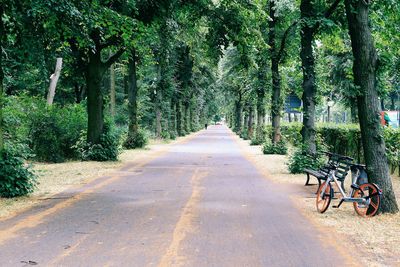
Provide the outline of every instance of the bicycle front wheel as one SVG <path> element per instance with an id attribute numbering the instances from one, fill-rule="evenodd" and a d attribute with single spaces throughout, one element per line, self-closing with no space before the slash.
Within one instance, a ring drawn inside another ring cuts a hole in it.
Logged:
<path id="1" fill-rule="evenodd" d="M 373 184 L 369 183 L 365 183 L 367 184 L 362 184 L 359 189 L 354 192 L 353 197 L 356 198 L 364 198 L 366 202 L 367 203 L 360 203 L 354 202 L 353 205 L 355 210 L 357 214 L 363 217 L 371 217 L 377 214 L 378 211 L 380 206 L 380 199 L 379 190 L 377 186 Z"/>
<path id="2" fill-rule="evenodd" d="M 326 190 L 323 190 L 327 182 L 323 182 L 325 183 L 322 183 L 317 192 L 316 203 L 317 211 L 320 213 L 324 213 L 328 208 L 330 204 L 332 196 L 332 188 L 330 183 L 328 183 L 325 189 Z"/>

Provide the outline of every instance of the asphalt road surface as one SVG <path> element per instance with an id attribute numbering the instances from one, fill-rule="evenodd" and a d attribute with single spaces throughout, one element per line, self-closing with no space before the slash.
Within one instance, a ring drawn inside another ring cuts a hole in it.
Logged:
<path id="1" fill-rule="evenodd" d="M 343 266 L 349 264 L 324 235 L 324 230 L 318 229 L 299 213 L 289 196 L 290 191 L 269 181 L 245 158 L 229 130 L 224 126 L 212 126 L 182 143 L 172 145 L 168 151 L 147 162 L 127 166 L 112 176 L 102 177 L 78 190 L 67 191 L 13 218 L 0 222 L 0 266 L 217 266 Z"/>

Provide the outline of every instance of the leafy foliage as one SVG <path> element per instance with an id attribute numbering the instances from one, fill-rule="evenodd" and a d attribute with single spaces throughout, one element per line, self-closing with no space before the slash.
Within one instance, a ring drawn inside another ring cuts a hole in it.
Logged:
<path id="1" fill-rule="evenodd" d="M 121 152 L 120 139 L 120 134 L 113 123 L 106 121 L 104 132 L 100 139 L 100 143 L 96 144 L 87 143 L 85 131 L 81 132 L 81 136 L 77 142 L 73 147 L 77 152 L 80 158 L 84 161 L 91 161 L 89 160 L 98 161 L 114 161 L 118 160 L 118 156 Z"/>
<path id="2" fill-rule="evenodd" d="M 7 146 L 4 150 L 0 152 L 0 197 L 8 198 L 22 196 L 30 193 L 34 190 L 36 183 L 36 177 L 32 171 L 25 165 L 24 159 L 18 151 L 17 149 L 18 147 Z"/>
<path id="3" fill-rule="evenodd" d="M 308 168 L 316 170 L 322 166 L 324 162 L 324 158 L 321 153 L 317 153 L 316 155 L 311 155 L 307 153 L 308 149 L 304 146 L 303 145 L 297 148 L 296 148 L 294 152 L 290 155 L 288 163 L 288 168 L 290 173 L 295 174 L 299 173 L 303 173 L 304 169 Z"/>
<path id="4" fill-rule="evenodd" d="M 133 134 L 135 135 L 128 135 L 127 139 L 124 142 L 123 147 L 129 149 L 141 148 L 145 147 L 148 142 L 148 137 L 145 131 L 140 129 Z"/>
<path id="5" fill-rule="evenodd" d="M 269 139 L 263 144 L 263 148 L 262 149 L 264 154 L 271 154 L 286 155 L 288 149 L 286 143 L 282 140 L 275 144 L 270 141 L 270 139 Z"/>
<path id="6" fill-rule="evenodd" d="M 68 159 L 78 158 L 76 152 L 73 147 L 80 137 L 80 132 L 86 129 L 87 120 L 84 107 L 80 105 L 69 106 L 62 108 L 56 105 L 48 107 L 43 107 L 32 114 L 30 128 L 30 144 L 36 159 L 40 161 L 58 162 L 62 162 Z"/>

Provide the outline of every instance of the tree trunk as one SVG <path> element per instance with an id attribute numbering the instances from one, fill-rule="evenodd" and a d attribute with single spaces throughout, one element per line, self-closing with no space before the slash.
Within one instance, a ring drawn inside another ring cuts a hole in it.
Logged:
<path id="1" fill-rule="evenodd" d="M 86 93 L 85 86 L 83 85 L 79 85 L 79 83 L 75 82 L 77 83 L 74 83 L 75 98 L 76 100 L 74 101 L 78 104 L 82 102 L 81 101 L 85 98 Z"/>
<path id="2" fill-rule="evenodd" d="M 103 133 L 104 126 L 103 103 L 103 96 L 101 90 L 101 86 L 102 78 L 104 74 L 105 70 L 101 61 L 100 51 L 96 50 L 96 52 L 89 55 L 89 60 L 86 72 L 87 96 L 88 121 L 88 125 L 87 140 L 89 143 L 96 144 L 100 143 L 100 138 Z"/>
<path id="3" fill-rule="evenodd" d="M 240 135 L 241 131 L 242 121 L 242 98 L 241 94 L 239 94 L 239 98 L 236 100 L 235 107 L 235 132 Z"/>
<path id="4" fill-rule="evenodd" d="M 139 126 L 138 122 L 137 113 L 137 96 L 138 92 L 136 68 L 136 50 L 131 48 L 131 53 L 128 64 L 128 110 L 129 118 L 128 135 L 128 139 L 133 138 L 137 134 Z"/>
<path id="5" fill-rule="evenodd" d="M 257 120 L 256 139 L 259 141 L 261 141 L 263 132 L 263 130 L 265 123 L 265 102 L 264 104 L 265 98 L 265 87 L 258 89 L 257 94 Z"/>
<path id="6" fill-rule="evenodd" d="M 279 61 L 278 50 L 276 44 L 276 36 L 277 18 L 275 14 L 276 8 L 275 4 L 275 0 L 271 0 L 269 3 L 269 13 L 270 19 L 268 23 L 269 27 L 269 36 L 268 34 L 271 57 L 272 86 L 271 112 L 272 120 L 273 134 L 272 143 L 277 143 L 281 140 L 280 126 L 281 114 L 280 116 L 281 108 L 281 99 L 280 101 L 281 93 L 281 81 L 279 69 Z"/>
<path id="7" fill-rule="evenodd" d="M 184 129 L 186 133 L 190 133 L 189 120 L 189 104 L 186 100 L 184 103 Z"/>
<path id="8" fill-rule="evenodd" d="M 4 11 L 2 5 L 0 5 L 0 153 L 3 151 L 4 147 L 4 138 L 3 131 L 4 125 L 3 116 L 4 96 L 4 91 L 3 82 L 4 78 L 3 65 L 3 59 L 2 61 L 3 55 L 3 41 L 5 38 L 5 34 L 4 27 L 2 19 Z"/>
<path id="9" fill-rule="evenodd" d="M 279 70 L 279 64 L 277 60 L 272 60 L 272 68 L 271 66 L 272 74 L 272 97 L 271 114 L 272 118 L 273 136 L 273 140 L 272 140 L 274 144 L 278 143 L 281 139 L 280 125 L 281 121 L 281 111 L 282 107 L 281 100 L 281 82 Z"/>
<path id="10" fill-rule="evenodd" d="M 303 142 L 309 154 L 315 154 L 316 150 L 315 135 L 316 135 L 315 122 L 315 107 L 316 95 L 315 72 L 315 62 L 312 45 L 314 37 L 314 25 L 306 22 L 303 22 L 301 30 L 301 55 L 303 75 L 303 93 L 302 97 L 304 114 L 303 119 L 303 126 L 301 131 Z M 315 16 L 314 8 L 311 0 L 301 0 L 301 18 L 306 21 L 313 19 Z"/>
<path id="11" fill-rule="evenodd" d="M 157 138 L 161 138 L 162 128 L 161 122 L 162 118 L 161 103 L 161 99 L 159 99 L 160 92 L 158 92 L 156 98 L 156 136 Z"/>
<path id="12" fill-rule="evenodd" d="M 112 117 L 115 117 L 116 111 L 116 97 L 115 78 L 115 66 L 113 63 L 110 67 L 110 112 Z"/>
<path id="13" fill-rule="evenodd" d="M 176 138 L 177 133 L 177 129 L 176 114 L 176 95 L 173 95 L 171 99 L 170 106 L 171 113 L 170 118 L 170 134 L 173 134 Z"/>
<path id="14" fill-rule="evenodd" d="M 192 103 L 190 103 L 189 110 L 189 127 L 191 132 L 194 132 L 195 131 L 194 126 L 194 112 L 193 108 L 194 108 Z"/>
<path id="15" fill-rule="evenodd" d="M 179 136 L 184 136 L 182 125 L 182 116 L 181 105 L 181 101 L 179 98 L 176 103 L 176 119 L 177 127 L 176 125 L 177 131 Z"/>
<path id="16" fill-rule="evenodd" d="M 254 132 L 254 108 L 252 104 L 249 109 L 249 113 L 248 130 L 248 138 L 251 139 L 252 139 Z"/>
<path id="17" fill-rule="evenodd" d="M 382 188 L 383 192 L 381 212 L 398 212 L 398 208 L 392 185 L 385 149 L 384 139 L 382 137 L 382 129 L 380 123 L 380 113 L 379 100 L 376 88 L 376 75 L 377 57 L 372 35 L 368 23 L 369 23 L 368 12 L 369 8 L 366 0 L 345 0 L 346 11 L 354 59 L 353 69 L 355 85 L 360 88 L 360 94 L 357 98 L 362 141 L 365 159 L 368 170 L 368 177 L 370 182 L 376 183 Z"/>
<path id="18" fill-rule="evenodd" d="M 52 106 L 54 98 L 57 84 L 61 73 L 62 65 L 62 58 L 57 58 L 56 61 L 56 65 L 54 73 L 51 75 L 50 79 L 50 83 L 48 91 L 47 100 L 47 104 Z"/>
<path id="19" fill-rule="evenodd" d="M 354 123 L 358 123 L 358 117 L 357 104 L 357 100 L 355 97 L 354 100 L 353 99 L 352 104 L 350 108 L 351 112 L 351 122 Z"/>

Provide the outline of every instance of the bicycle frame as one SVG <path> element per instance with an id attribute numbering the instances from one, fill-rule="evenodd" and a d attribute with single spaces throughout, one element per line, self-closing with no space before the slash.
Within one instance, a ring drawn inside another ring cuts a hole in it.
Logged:
<path id="1" fill-rule="evenodd" d="M 351 188 L 349 196 L 346 196 L 345 192 L 344 191 L 340 185 L 335 175 L 335 170 L 331 170 L 329 174 L 325 184 L 321 192 L 325 192 L 326 188 L 331 181 L 333 180 L 339 189 L 340 192 L 343 198 L 341 199 L 340 204 L 336 207 L 338 207 L 344 202 L 356 202 L 360 204 L 370 204 L 367 202 L 371 201 L 368 199 L 368 200 L 364 198 L 354 198 L 350 196 L 352 196 L 354 192 L 354 188 Z M 358 179 L 359 174 L 359 170 L 356 171 L 358 172 L 354 179 L 353 183 L 356 183 Z"/>

